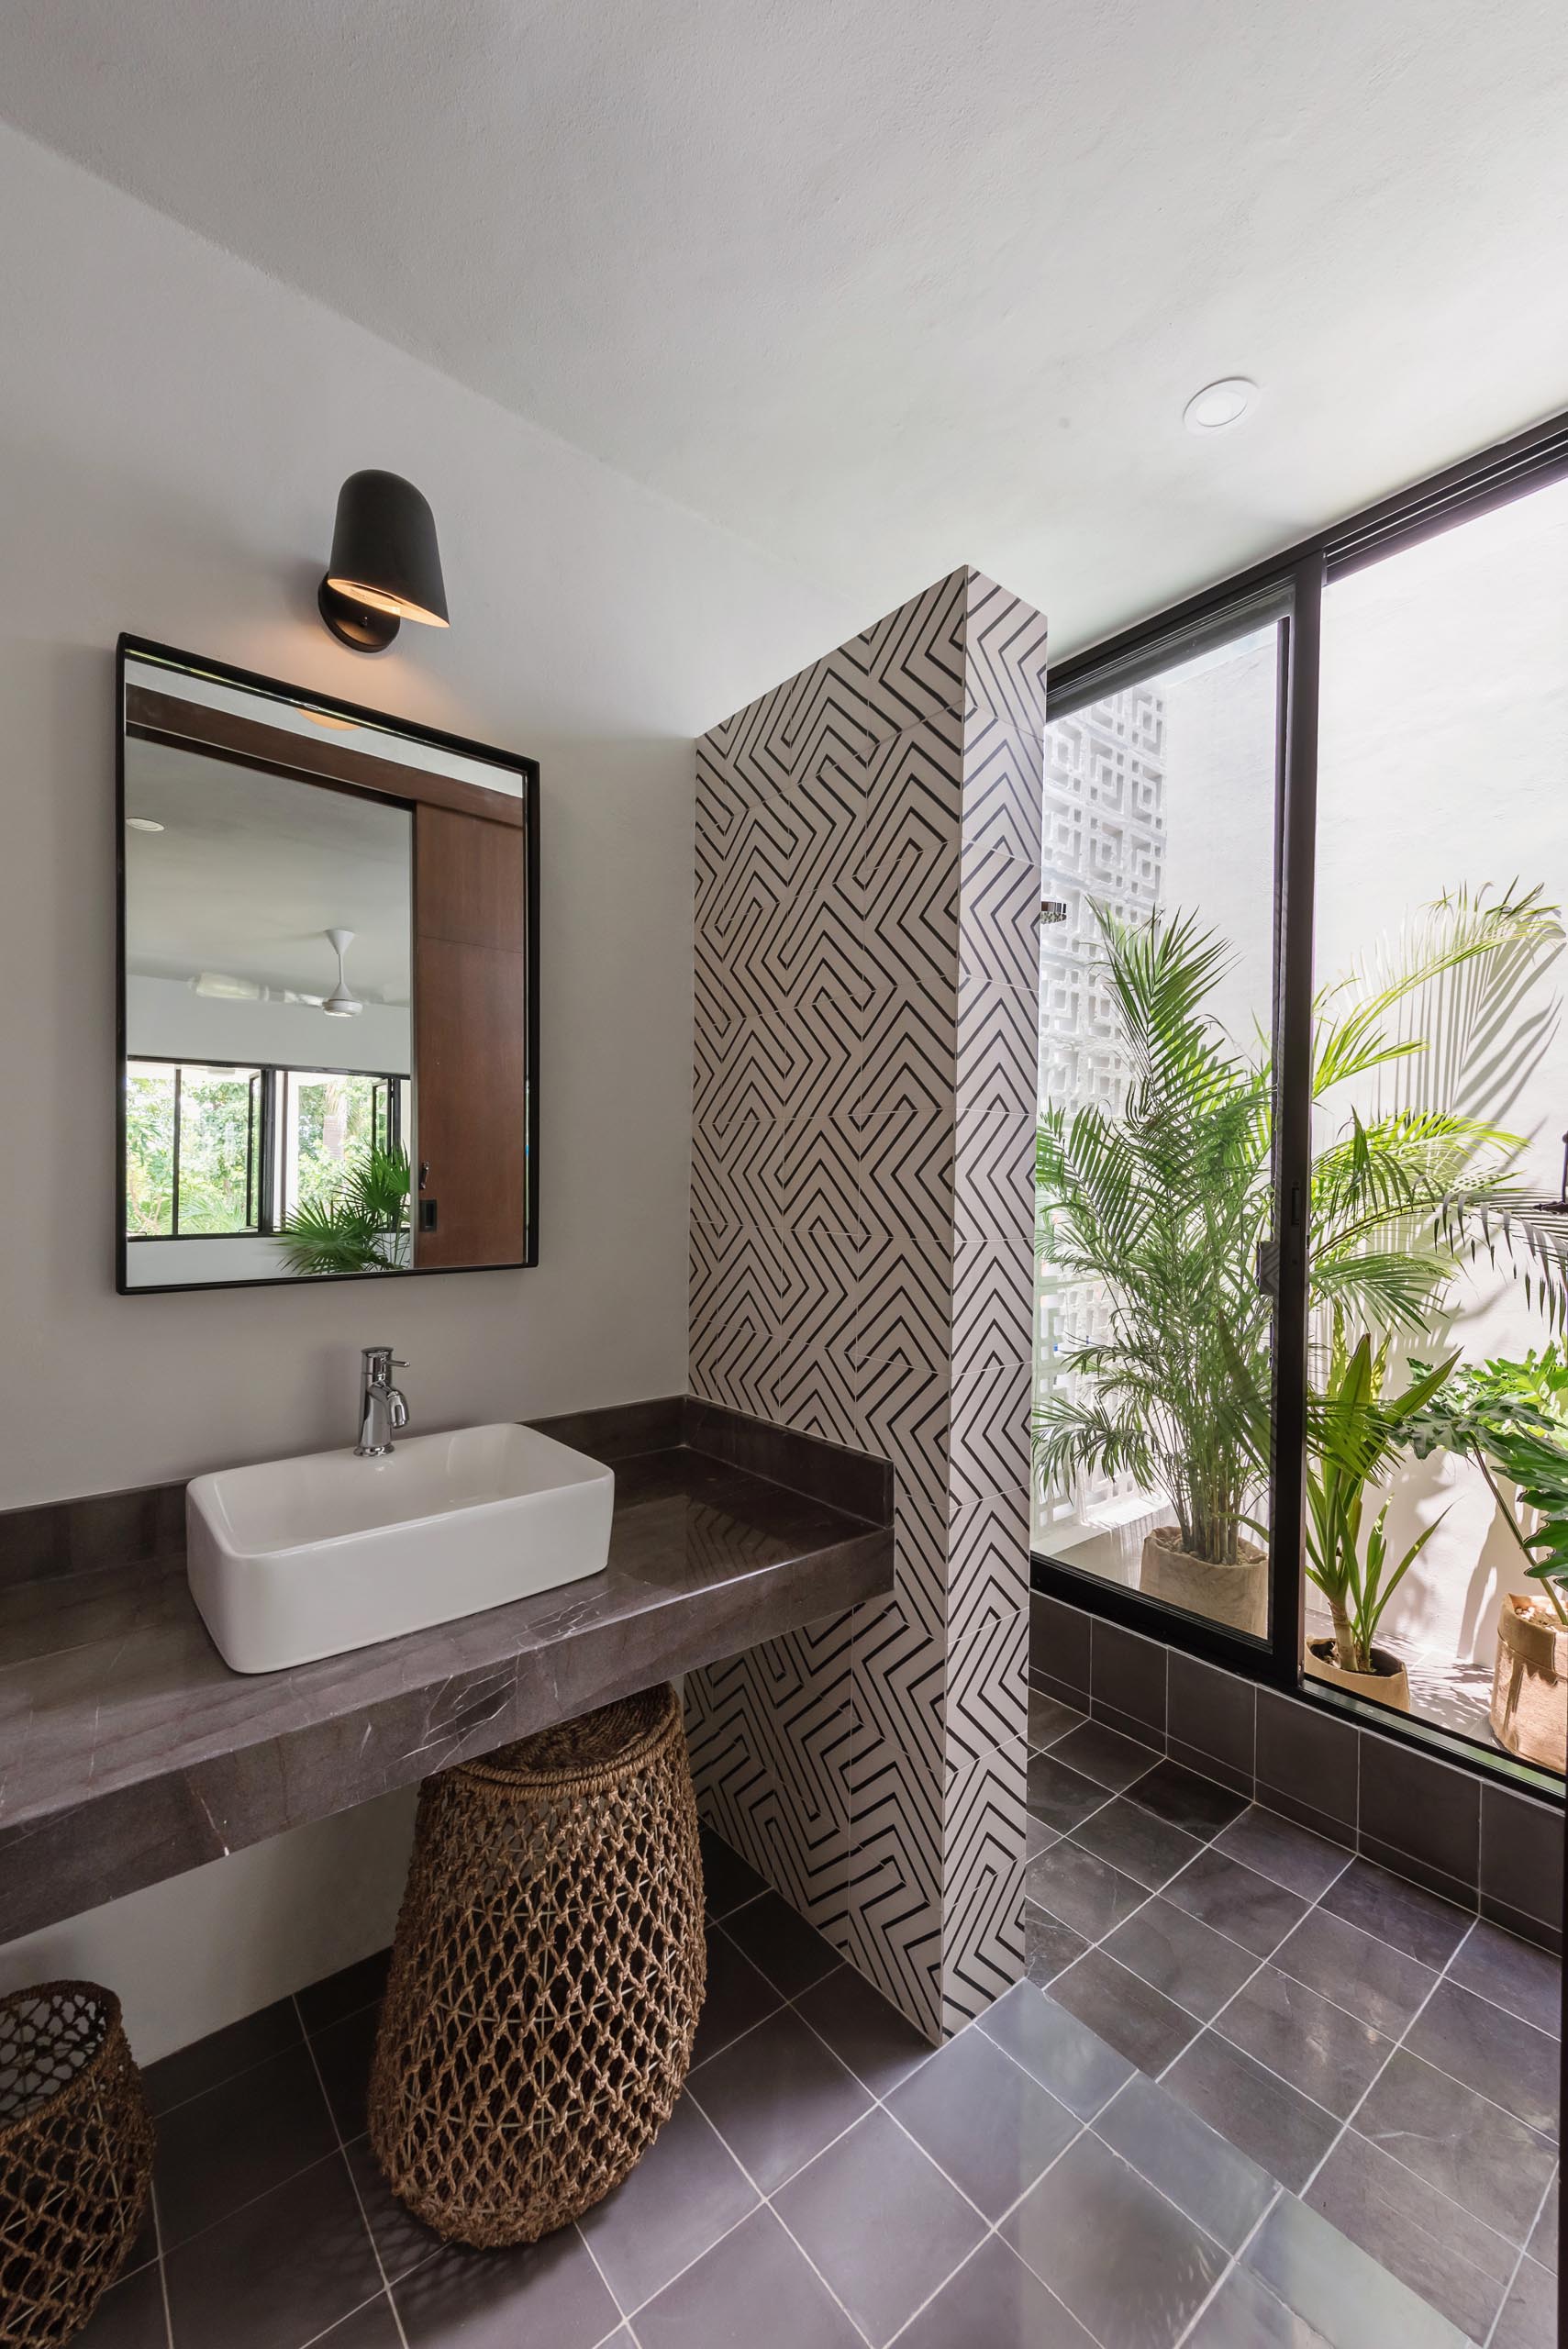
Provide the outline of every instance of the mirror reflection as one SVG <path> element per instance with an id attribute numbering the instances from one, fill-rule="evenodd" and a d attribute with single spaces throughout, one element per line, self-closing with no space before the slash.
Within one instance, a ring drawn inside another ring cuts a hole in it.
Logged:
<path id="1" fill-rule="evenodd" d="M 146 653 L 123 658 L 122 1289 L 402 1274 L 531 1262 L 529 1202 L 528 856 L 532 772 L 522 761 L 504 767 L 421 737 Z"/>

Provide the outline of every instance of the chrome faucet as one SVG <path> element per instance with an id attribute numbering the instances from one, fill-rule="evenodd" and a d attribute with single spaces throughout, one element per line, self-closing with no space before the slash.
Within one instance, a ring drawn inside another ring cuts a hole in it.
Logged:
<path id="1" fill-rule="evenodd" d="M 407 1366 L 406 1363 L 394 1356 L 388 1345 L 362 1349 L 361 1416 L 356 1456 L 373 1458 L 387 1456 L 395 1450 L 391 1436 L 406 1426 L 409 1414 L 406 1397 L 391 1379 L 393 1370 Z"/>

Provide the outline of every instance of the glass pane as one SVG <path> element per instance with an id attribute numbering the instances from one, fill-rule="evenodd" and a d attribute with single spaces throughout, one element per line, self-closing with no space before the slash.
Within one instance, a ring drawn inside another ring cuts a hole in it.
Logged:
<path id="1" fill-rule="evenodd" d="M 175 1067 L 168 1063 L 128 1061 L 126 1071 L 126 1230 L 128 1237 L 163 1237 L 172 1232 L 175 1101 Z"/>
<path id="2" fill-rule="evenodd" d="M 1243 1632 L 1266 1632 L 1273 1314 L 1258 1279 L 1257 1250 L 1272 1232 L 1272 1022 L 1278 631 L 1271 623 L 1048 726 L 1043 887 L 1034 1547 L 1065 1565 Z"/>
<path id="3" fill-rule="evenodd" d="M 1568 485 L 1554 484 L 1335 583 L 1325 598 L 1317 931 L 1319 1060 L 1335 1051 L 1316 1106 L 1312 1368 L 1317 1416 L 1309 1477 L 1308 1670 L 1351 1668 L 1357 1691 L 1562 1771 L 1568 1717 L 1568 1620 L 1529 1566 L 1554 1523 L 1568 1550 L 1568 1379 L 1562 1365 L 1563 1137 L 1568 1104 L 1562 912 L 1568 891 Z"/>
<path id="4" fill-rule="evenodd" d="M 407 1164 L 406 1081 L 372 1073 L 290 1071 L 280 1074 L 276 1156 L 280 1231 L 290 1267 L 301 1273 L 343 1273 L 408 1268 L 410 1254 Z M 389 1113 L 398 1118 L 397 1136 L 388 1136 Z"/>
<path id="5" fill-rule="evenodd" d="M 254 1228 L 257 1070 L 183 1066 L 180 1099 L 179 1232 L 182 1238 L 202 1234 L 238 1233 Z"/>

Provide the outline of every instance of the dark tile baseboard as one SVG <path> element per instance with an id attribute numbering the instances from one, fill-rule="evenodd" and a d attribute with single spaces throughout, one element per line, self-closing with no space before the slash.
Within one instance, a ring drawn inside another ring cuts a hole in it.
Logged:
<path id="1" fill-rule="evenodd" d="M 1173 1759 L 1444 1898 L 1556 1953 L 1562 1950 L 1564 1831 L 1562 1809 L 1312 1703 L 1269 1688 L 1036 1590 L 1031 1597 L 1030 1681 L 1051 1697 L 1170 1754 Z"/>

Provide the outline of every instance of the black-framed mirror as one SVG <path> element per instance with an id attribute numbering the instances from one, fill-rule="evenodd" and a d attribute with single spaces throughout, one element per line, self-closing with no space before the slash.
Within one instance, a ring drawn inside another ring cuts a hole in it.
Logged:
<path id="1" fill-rule="evenodd" d="M 528 1266 L 537 1261 L 538 769 L 536 763 L 128 635 L 117 657 L 118 1004 L 117 1286 L 122 1294 Z"/>

